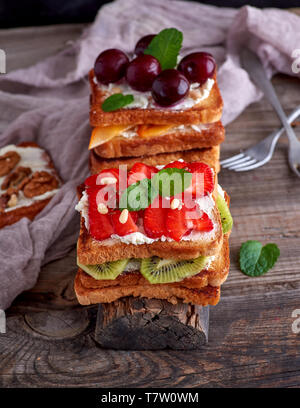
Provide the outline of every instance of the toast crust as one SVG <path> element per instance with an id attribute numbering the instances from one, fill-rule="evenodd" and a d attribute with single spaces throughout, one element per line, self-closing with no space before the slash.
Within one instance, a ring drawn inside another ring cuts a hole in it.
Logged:
<path id="1" fill-rule="evenodd" d="M 196 149 L 171 153 L 163 153 L 154 155 L 139 157 L 138 161 L 150 165 L 154 166 L 158 164 L 164 165 L 176 160 L 181 159 L 187 162 L 200 161 L 205 163 L 212 167 L 217 174 L 220 170 L 220 165 L 219 163 L 220 149 L 219 145 L 214 147 L 203 149 Z M 104 159 L 98 156 L 95 151 L 91 151 L 89 159 L 89 165 L 91 174 L 96 174 L 105 169 L 112 168 L 116 168 L 120 165 L 127 165 L 129 169 L 137 162 L 137 158 L 135 157 L 112 159 Z"/>
<path id="2" fill-rule="evenodd" d="M 54 197 L 52 197 L 42 200 L 36 201 L 30 205 L 17 208 L 17 209 L 6 212 L 0 212 L 0 229 L 6 226 L 12 225 L 18 221 L 23 218 L 27 218 L 32 221 L 44 208 L 51 200 Z M 47 166 L 56 177 L 59 180 L 58 176 L 53 163 L 50 157 L 46 151 L 44 151 L 45 162 L 47 162 Z M 23 142 L 17 145 L 18 147 L 27 148 L 25 147 L 38 148 L 42 148 L 34 142 Z"/>
<path id="3" fill-rule="evenodd" d="M 117 110 L 112 112 L 105 112 L 100 108 L 106 97 L 105 93 L 94 81 L 94 69 L 89 71 L 89 79 L 91 91 L 90 104 L 90 123 L 92 127 L 99 126 L 126 125 L 150 124 L 155 125 L 171 124 L 188 124 L 211 123 L 221 120 L 223 106 L 223 102 L 215 75 L 214 78 L 215 82 L 208 97 L 192 108 L 181 111 L 166 109 L 142 109 L 136 108 L 130 109 L 126 108 Z"/>
<path id="4" fill-rule="evenodd" d="M 11 225 L 17 222 L 21 219 L 23 218 L 27 218 L 32 221 L 43 209 L 50 201 L 52 197 L 47 199 L 38 201 L 31 205 L 18 208 L 14 210 L 8 212 L 0 213 L 0 229 L 6 226 Z"/>
<path id="5" fill-rule="evenodd" d="M 132 156 L 137 157 L 141 156 L 183 151 L 202 148 L 207 148 L 218 145 L 224 141 L 225 135 L 225 131 L 222 123 L 219 121 L 212 124 L 207 124 L 205 129 L 201 130 L 201 132 L 191 129 L 187 131 L 172 131 L 164 135 L 153 137 L 144 138 L 137 136 L 129 139 L 119 136 L 93 149 L 99 157 L 108 158 L 128 157 Z"/>
<path id="6" fill-rule="evenodd" d="M 102 289 L 90 289 L 83 286 L 81 279 L 83 271 L 79 270 L 75 278 L 74 287 L 77 298 L 81 305 L 88 305 L 100 303 L 110 303 L 120 298 L 129 296 L 161 299 L 165 299 L 171 303 L 175 304 L 179 302 L 188 303 L 204 306 L 211 305 L 215 305 L 219 302 L 220 296 L 220 287 L 207 286 L 202 289 L 195 289 L 183 287 L 181 286 L 177 287 L 165 284 L 155 288 L 148 286 L 130 286 L 117 288 L 115 287 L 110 287 Z"/>
<path id="7" fill-rule="evenodd" d="M 86 265 L 94 265 L 122 259 L 135 258 L 147 258 L 153 256 L 169 259 L 192 259 L 201 256 L 212 256 L 218 253 L 222 245 L 223 241 L 221 222 L 219 212 L 215 208 L 213 218 L 216 225 L 215 235 L 209 240 L 205 239 L 197 241 L 182 241 L 178 242 L 174 241 L 168 242 L 156 241 L 150 244 L 143 244 L 137 245 L 131 244 L 127 244 L 117 241 L 110 245 L 104 245 L 103 242 L 97 241 L 92 238 L 86 229 L 82 218 L 79 238 L 77 244 L 77 254 L 79 263 Z"/>

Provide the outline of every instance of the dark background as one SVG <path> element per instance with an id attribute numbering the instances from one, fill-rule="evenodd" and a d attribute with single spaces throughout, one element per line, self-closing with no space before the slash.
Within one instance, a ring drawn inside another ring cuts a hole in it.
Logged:
<path id="1" fill-rule="evenodd" d="M 80 23 L 93 21 L 95 16 L 101 5 L 110 2 L 109 0 L 0 0 L 0 28 L 41 25 L 69 23 Z M 237 0 L 221 1 L 223 0 L 207 1 L 202 1 L 202 3 L 209 4 L 213 4 L 219 6 L 240 7 L 246 4 L 258 7 L 277 7 L 281 8 L 300 7 L 300 0 L 255 0 L 247 2 Z"/>

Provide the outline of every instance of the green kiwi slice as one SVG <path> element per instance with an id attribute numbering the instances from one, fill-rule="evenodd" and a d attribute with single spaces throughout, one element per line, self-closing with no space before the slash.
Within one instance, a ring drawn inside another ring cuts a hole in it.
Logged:
<path id="1" fill-rule="evenodd" d="M 158 284 L 178 282 L 185 278 L 193 276 L 199 273 L 208 264 L 209 257 L 201 256 L 197 258 L 188 260 L 180 260 L 162 259 L 155 256 L 150 258 L 142 259 L 140 271 L 145 278 L 152 284 Z"/>
<path id="2" fill-rule="evenodd" d="M 232 229 L 233 225 L 233 220 L 230 211 L 226 202 L 224 198 L 219 194 L 218 195 L 217 200 L 216 200 L 221 219 L 222 225 L 222 229 L 224 234 L 228 232 Z"/>
<path id="3" fill-rule="evenodd" d="M 84 271 L 95 279 L 98 280 L 113 280 L 117 278 L 124 270 L 129 261 L 129 259 L 124 259 L 116 261 L 108 262 L 107 262 L 103 264 L 93 265 L 83 265 L 81 264 L 77 261 L 78 266 Z"/>

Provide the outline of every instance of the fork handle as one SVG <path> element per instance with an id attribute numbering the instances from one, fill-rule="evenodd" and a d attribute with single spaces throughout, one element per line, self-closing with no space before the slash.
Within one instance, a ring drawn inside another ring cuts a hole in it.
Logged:
<path id="1" fill-rule="evenodd" d="M 285 112 L 283 110 L 279 100 L 276 94 L 273 86 L 271 82 L 271 81 L 268 80 L 266 76 L 258 75 L 260 76 L 256 77 L 257 82 L 261 88 L 263 90 L 266 97 L 274 108 L 280 119 L 284 127 L 290 142 L 292 146 L 294 142 L 295 143 L 298 143 L 298 140 L 291 126 L 288 122 Z"/>

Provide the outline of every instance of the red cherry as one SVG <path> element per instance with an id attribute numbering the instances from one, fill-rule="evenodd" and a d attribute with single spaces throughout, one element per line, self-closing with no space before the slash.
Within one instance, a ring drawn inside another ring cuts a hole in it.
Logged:
<path id="1" fill-rule="evenodd" d="M 134 89 L 142 92 L 150 90 L 154 80 L 161 71 L 161 67 L 158 60 L 152 56 L 148 55 L 140 55 L 129 63 L 126 72 L 126 78 L 130 86 Z"/>
<path id="2" fill-rule="evenodd" d="M 126 54 L 120 50 L 116 49 L 108 49 L 101 53 L 97 58 L 95 62 L 94 68 L 94 72 L 97 79 L 100 83 L 107 84 L 116 82 L 120 80 L 125 74 L 126 70 L 129 60 Z"/>
<path id="3" fill-rule="evenodd" d="M 149 34 L 151 35 L 147 35 L 141 38 L 136 44 L 134 52 L 137 56 L 142 55 L 152 40 L 156 35 L 154 34 Z"/>
<path id="4" fill-rule="evenodd" d="M 154 100 L 158 105 L 165 106 L 170 106 L 180 101 L 186 96 L 189 91 L 189 83 L 185 76 L 181 73 L 175 69 L 167 69 L 157 76 L 153 82 L 152 87 L 152 96 Z"/>
<path id="5" fill-rule="evenodd" d="M 197 82 L 201 84 L 205 83 L 207 79 L 212 77 L 214 74 L 216 66 L 215 60 L 211 54 L 204 52 L 195 52 L 184 57 L 179 64 L 178 70 L 182 72 L 190 82 L 190 83 Z"/>

